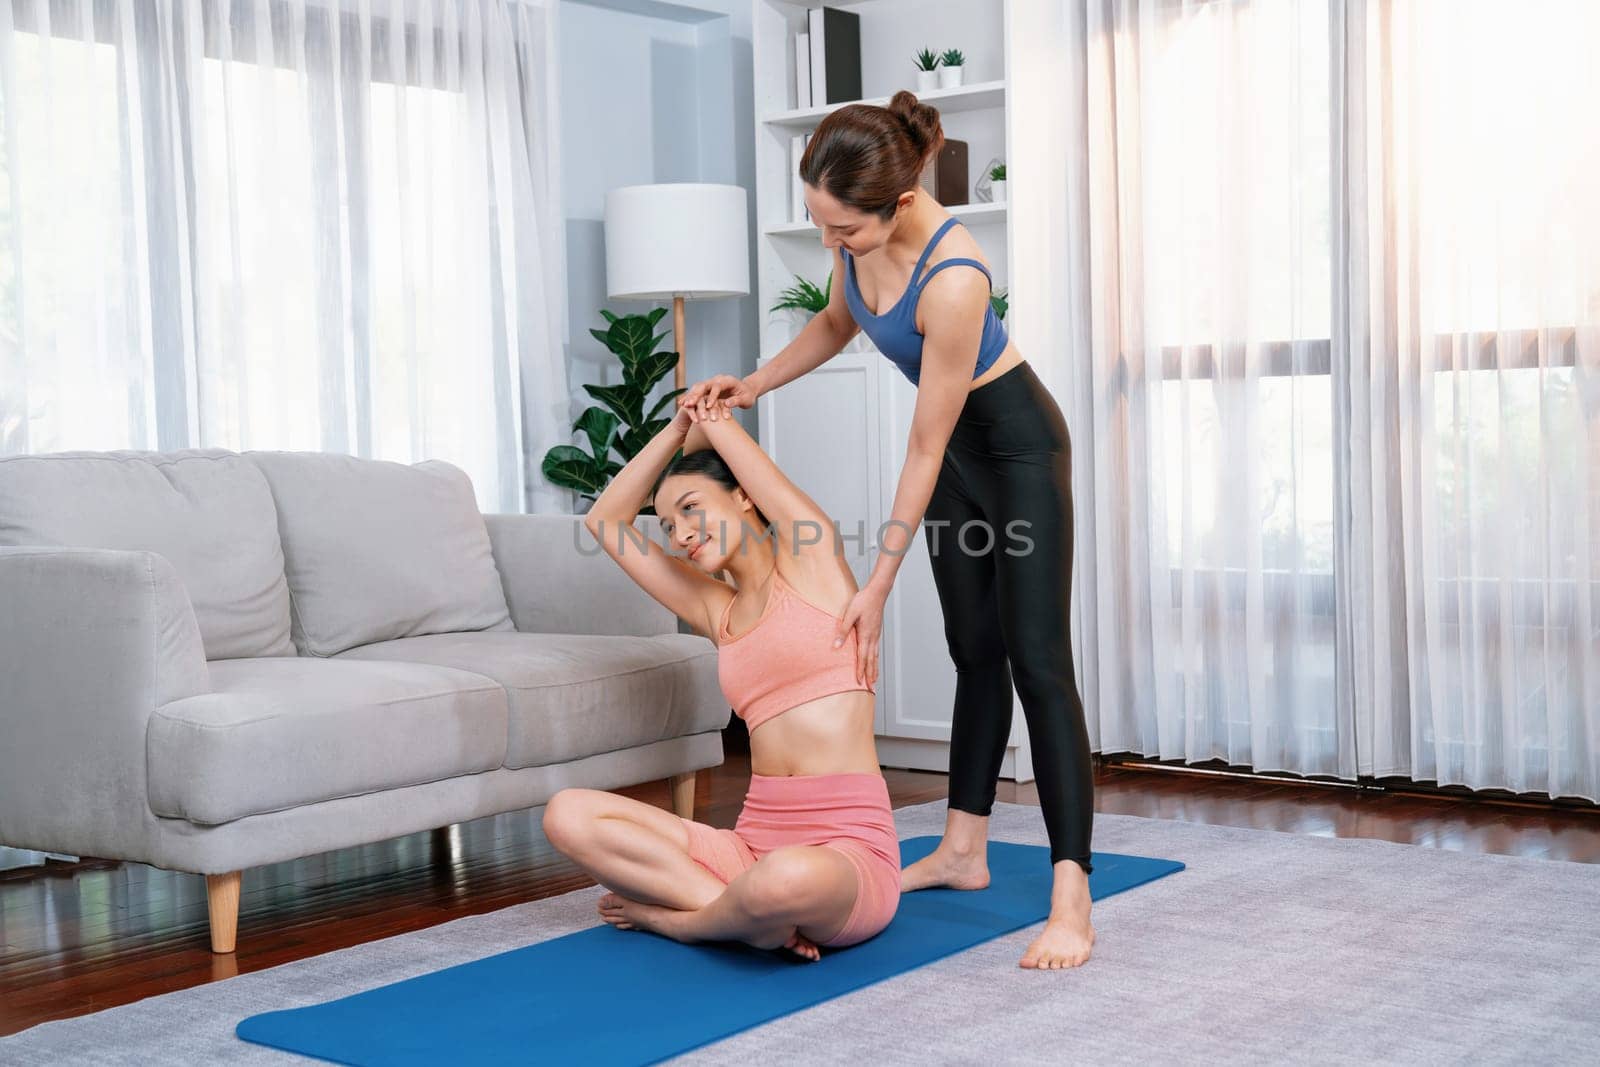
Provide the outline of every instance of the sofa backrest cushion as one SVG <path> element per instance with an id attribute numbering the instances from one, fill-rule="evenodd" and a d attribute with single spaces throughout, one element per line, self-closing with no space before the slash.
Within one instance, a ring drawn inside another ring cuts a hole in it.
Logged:
<path id="1" fill-rule="evenodd" d="M 166 558 L 179 576 L 193 606 L 207 659 L 294 655 L 290 637 L 290 603 L 275 507 L 267 482 L 254 464 L 229 450 L 207 449 L 170 452 L 70 452 L 0 457 L 0 544 L 153 551 Z"/>
<path id="2" fill-rule="evenodd" d="M 301 655 L 328 656 L 368 643 L 435 633 L 514 629 L 485 525 L 468 475 L 456 466 L 436 459 L 411 465 L 316 452 L 246 452 L 269 482 L 277 507 L 291 601 L 291 636 Z"/>

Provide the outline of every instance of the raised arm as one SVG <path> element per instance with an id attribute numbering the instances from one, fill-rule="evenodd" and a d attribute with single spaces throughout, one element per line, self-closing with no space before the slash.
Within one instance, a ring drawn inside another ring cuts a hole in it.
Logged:
<path id="1" fill-rule="evenodd" d="M 706 637 L 712 637 L 727 591 L 723 583 L 702 573 L 682 557 L 663 549 L 633 523 L 661 472 L 681 446 L 691 452 L 708 445 L 700 427 L 693 425 L 688 409 L 678 407 L 676 416 L 614 476 L 586 514 L 583 522 L 606 552 L 651 596 Z"/>
<path id="2" fill-rule="evenodd" d="M 824 585 L 833 585 L 835 575 L 847 575 L 852 594 L 856 585 L 843 560 L 838 532 L 826 512 L 786 475 L 725 407 L 713 410 L 698 426 L 726 463 L 745 492 L 773 526 L 776 550 L 806 571 L 819 577 Z"/>

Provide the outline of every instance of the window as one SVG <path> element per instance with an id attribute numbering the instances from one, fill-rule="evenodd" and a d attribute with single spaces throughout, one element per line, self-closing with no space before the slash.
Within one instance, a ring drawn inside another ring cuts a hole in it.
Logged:
<path id="1" fill-rule="evenodd" d="M 1249 4 L 1184 5 L 1147 27 L 1140 137 L 1144 232 L 1142 248 L 1147 343 L 1161 348 L 1160 382 L 1152 387 L 1153 426 L 1160 437 L 1169 554 L 1184 566 L 1226 570 L 1256 565 L 1273 572 L 1332 574 L 1332 427 L 1328 369 L 1331 300 L 1329 19 L 1326 5 L 1295 0 L 1260 0 Z"/>
<path id="2" fill-rule="evenodd" d="M 112 46 L 85 40 L 20 33 L 15 36 L 14 69 L 7 73 L 12 100 L 0 96 L 0 239 L 0 380 L 11 384 L 0 390 L 0 451 L 45 451 L 66 448 L 126 447 L 130 442 L 153 442 L 154 401 L 148 390 L 150 350 L 142 293 L 128 284 L 129 266 L 141 254 L 143 233 L 130 220 L 130 202 L 139 191 L 128 183 L 131 148 L 120 138 L 118 55 Z M 29 107 L 14 106 L 20 97 L 32 97 Z"/>
<path id="3" fill-rule="evenodd" d="M 0 97 L 0 214 L 0 451 L 214 447 L 330 450 L 405 462 L 440 457 L 466 469 L 486 510 L 516 510 L 524 500 L 520 358 L 560 352 L 539 315 L 526 336 L 521 306 L 540 282 L 519 280 L 515 257 L 540 248 L 545 205 L 529 167 L 531 126 L 520 119 L 524 54 L 495 19 L 468 18 L 448 0 L 364 10 L 257 0 L 171 6 L 152 18 L 143 6 L 88 0 L 18 0 L 6 32 L 8 68 Z M 550 12 L 511 23 L 516 39 Z"/>

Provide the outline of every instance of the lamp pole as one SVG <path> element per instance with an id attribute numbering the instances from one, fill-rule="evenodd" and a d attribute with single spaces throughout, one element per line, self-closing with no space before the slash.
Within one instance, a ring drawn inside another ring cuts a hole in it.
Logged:
<path id="1" fill-rule="evenodd" d="M 680 389 L 686 387 L 686 359 L 684 350 L 686 329 L 685 320 L 685 298 L 681 295 L 674 295 L 673 302 L 674 344 L 677 357 L 675 372 L 675 387 Z"/>

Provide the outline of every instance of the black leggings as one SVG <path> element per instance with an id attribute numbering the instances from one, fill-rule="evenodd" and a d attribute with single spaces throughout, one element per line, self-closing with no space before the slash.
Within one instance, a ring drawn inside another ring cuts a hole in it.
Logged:
<path id="1" fill-rule="evenodd" d="M 926 514 L 924 532 L 957 678 L 950 748 L 949 807 L 978 815 L 990 814 L 1012 721 L 1013 681 L 1024 708 L 1052 864 L 1070 858 L 1090 873 L 1093 775 L 1089 741 L 1072 659 L 1068 627 L 1073 535 L 1070 443 L 1066 423 L 1054 399 L 1026 361 L 970 392 L 950 440 Z"/>

